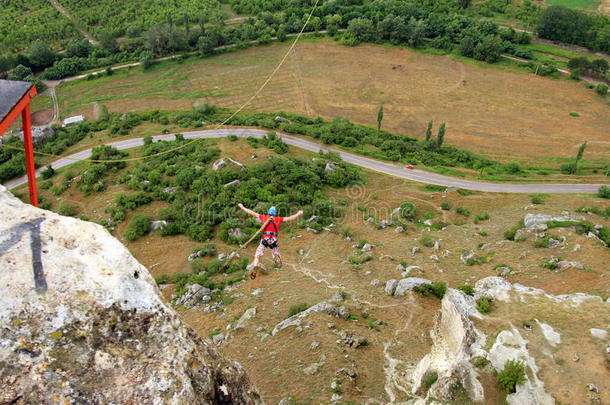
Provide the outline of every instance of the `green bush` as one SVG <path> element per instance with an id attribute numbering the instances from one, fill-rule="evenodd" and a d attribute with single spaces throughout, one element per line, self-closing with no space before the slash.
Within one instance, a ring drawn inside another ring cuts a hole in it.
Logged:
<path id="1" fill-rule="evenodd" d="M 537 196 L 533 196 L 535 197 L 532 197 L 531 202 L 534 204 L 539 205 L 544 203 L 544 201 L 541 197 Z"/>
<path id="2" fill-rule="evenodd" d="M 490 219 L 490 215 L 487 213 L 480 215 L 476 215 L 473 222 L 476 224 L 477 224 L 481 221 L 485 220 L 489 220 Z"/>
<path id="3" fill-rule="evenodd" d="M 217 249 L 215 245 L 211 244 L 207 244 L 202 246 L 195 249 L 192 253 L 199 253 L 200 258 L 201 257 L 210 256 L 215 256 L 217 253 Z"/>
<path id="4" fill-rule="evenodd" d="M 595 89 L 598 94 L 602 96 L 605 96 L 608 92 L 608 85 L 604 83 L 598 83 Z"/>
<path id="5" fill-rule="evenodd" d="M 136 214 L 130 223 L 129 228 L 124 234 L 125 238 L 129 241 L 133 241 L 149 232 L 151 220 L 150 218 L 142 214 Z"/>
<path id="6" fill-rule="evenodd" d="M 431 387 L 438 379 L 438 375 L 436 371 L 428 371 L 424 376 L 421 383 L 422 389 L 426 393 Z"/>
<path id="7" fill-rule="evenodd" d="M 514 360 L 510 360 L 505 363 L 503 370 L 498 373 L 496 377 L 499 386 L 503 389 L 510 394 L 516 392 L 516 386 L 526 383 L 525 367 L 524 362 Z"/>
<path id="8" fill-rule="evenodd" d="M 227 139 L 232 142 L 239 140 L 237 139 L 239 138 L 235 135 L 233 134 L 229 134 L 231 135 L 228 135 Z"/>
<path id="9" fill-rule="evenodd" d="M 51 165 L 48 165 L 41 173 L 42 178 L 46 180 L 52 177 L 55 173 L 55 171 Z"/>
<path id="10" fill-rule="evenodd" d="M 168 275 L 164 274 L 156 276 L 155 277 L 155 282 L 159 285 L 168 283 L 170 279 Z"/>
<path id="11" fill-rule="evenodd" d="M 346 237 L 350 237 L 350 239 L 353 235 L 353 231 L 351 227 L 347 226 L 342 229 L 342 236 L 348 238 Z"/>
<path id="12" fill-rule="evenodd" d="M 191 268 L 193 272 L 194 273 L 198 273 L 205 270 L 205 266 L 203 260 L 200 258 L 196 258 L 191 261 Z"/>
<path id="13" fill-rule="evenodd" d="M 493 299 L 492 297 L 487 296 L 483 296 L 477 300 L 477 308 L 481 313 L 486 314 L 490 312 L 491 308 L 491 303 Z"/>
<path id="14" fill-rule="evenodd" d="M 461 285 L 456 288 L 468 295 L 473 296 L 475 292 L 473 286 L 469 285 Z"/>
<path id="15" fill-rule="evenodd" d="M 450 206 L 449 202 L 445 201 L 444 200 L 441 204 L 441 209 L 444 210 L 450 210 Z"/>
<path id="16" fill-rule="evenodd" d="M 417 209 L 415 205 L 411 202 L 407 201 L 403 201 L 400 205 L 401 210 L 400 213 L 403 219 L 412 220 L 416 217 L 417 213 Z"/>
<path id="17" fill-rule="evenodd" d="M 349 262 L 354 265 L 359 265 L 369 261 L 373 259 L 373 255 L 358 256 L 354 255 L 350 255 L 349 258 Z"/>
<path id="18" fill-rule="evenodd" d="M 429 236 L 431 235 L 427 234 L 419 238 L 419 243 L 424 246 L 427 247 L 433 247 L 434 245 L 434 240 Z"/>
<path id="19" fill-rule="evenodd" d="M 505 239 L 514 241 L 515 235 L 518 230 L 524 228 L 525 226 L 523 220 L 521 220 L 517 225 L 504 232 L 504 237 Z"/>
<path id="20" fill-rule="evenodd" d="M 443 298 L 446 291 L 446 282 L 435 282 L 431 284 L 422 284 L 413 288 L 413 291 L 425 297 L 432 295 L 439 299 L 439 300 Z"/>
<path id="21" fill-rule="evenodd" d="M 305 302 L 300 302 L 302 303 L 298 303 L 291 306 L 288 313 L 288 317 L 290 317 L 302 312 L 309 308 L 309 305 Z"/>
<path id="22" fill-rule="evenodd" d="M 74 216 L 76 215 L 77 207 L 76 205 L 68 203 L 61 203 L 59 207 L 58 212 L 60 215 L 69 216 Z"/>
<path id="23" fill-rule="evenodd" d="M 469 217 L 470 215 L 470 213 L 468 209 L 461 207 L 457 207 L 456 210 L 457 213 L 465 217 Z"/>
<path id="24" fill-rule="evenodd" d="M 608 199 L 610 199 L 610 187 L 606 186 L 607 185 L 602 185 L 598 190 L 598 197 Z"/>

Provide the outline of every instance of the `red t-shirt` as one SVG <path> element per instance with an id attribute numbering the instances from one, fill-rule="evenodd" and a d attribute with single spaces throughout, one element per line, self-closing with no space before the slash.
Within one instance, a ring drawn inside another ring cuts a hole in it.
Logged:
<path id="1" fill-rule="evenodd" d="M 274 237 L 278 238 L 278 236 L 270 234 L 265 235 L 265 231 L 279 233 L 279 228 L 281 223 L 283 222 L 284 218 L 280 216 L 274 216 L 272 222 L 270 221 L 262 232 L 263 232 L 261 239 L 267 237 Z M 268 220 L 270 216 L 266 214 L 259 214 L 260 221 L 264 224 Z M 275 223 L 275 228 L 274 226 Z"/>

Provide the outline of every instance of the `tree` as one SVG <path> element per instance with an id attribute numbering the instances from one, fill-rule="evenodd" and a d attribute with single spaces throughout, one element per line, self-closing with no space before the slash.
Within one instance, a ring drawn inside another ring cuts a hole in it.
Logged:
<path id="1" fill-rule="evenodd" d="M 426 142 L 428 142 L 431 140 L 432 132 L 433 120 L 430 120 L 427 127 L 426 134 Z"/>
<path id="2" fill-rule="evenodd" d="M 596 87 L 596 91 L 599 95 L 603 96 L 607 94 L 608 92 L 608 85 L 607 85 L 604 83 L 599 83 Z"/>
<path id="3" fill-rule="evenodd" d="M 32 66 L 42 69 L 46 67 L 51 66 L 55 60 L 56 56 L 54 52 L 41 40 L 35 40 L 28 49 L 28 54 L 29 60 Z"/>
<path id="4" fill-rule="evenodd" d="M 185 29 L 185 33 L 188 37 L 190 29 L 189 24 L 189 19 L 187 14 L 184 14 L 184 21 Z"/>
<path id="5" fill-rule="evenodd" d="M 320 18 L 316 16 L 315 16 L 313 17 L 312 17 L 309 23 L 309 26 L 313 28 L 316 33 L 318 32 L 322 24 L 322 22 Z"/>
<path id="6" fill-rule="evenodd" d="M 439 130 L 437 137 L 437 148 L 440 149 L 441 149 L 444 140 L 445 132 L 445 123 L 443 122 L 440 127 Z"/>
<path id="7" fill-rule="evenodd" d="M 154 58 L 152 52 L 148 51 L 143 51 L 140 57 L 140 66 L 142 70 L 146 71 L 154 62 Z"/>
<path id="8" fill-rule="evenodd" d="M 408 26 L 410 33 L 409 40 L 409 44 L 414 47 L 419 47 L 423 45 L 425 37 L 426 29 L 426 23 L 422 20 L 416 20 L 412 16 Z"/>
<path id="9" fill-rule="evenodd" d="M 470 6 L 471 2 L 471 0 L 458 0 L 458 4 L 460 8 L 465 9 L 466 9 Z"/>
<path id="10" fill-rule="evenodd" d="M 384 112 L 383 108 L 383 104 L 381 104 L 378 111 L 377 120 L 377 126 L 378 130 L 380 130 L 382 121 L 383 119 Z"/>
<path id="11" fill-rule="evenodd" d="M 79 40 L 73 40 L 69 42 L 66 48 L 66 54 L 70 57 L 78 57 L 87 58 L 92 50 L 92 47 L 89 41 L 85 38 Z"/>
<path id="12" fill-rule="evenodd" d="M 475 47 L 474 52 L 474 58 L 478 60 L 486 61 L 488 63 L 493 63 L 497 62 L 500 58 L 504 48 L 502 41 L 499 36 L 495 35 L 488 35 Z"/>
<path id="13" fill-rule="evenodd" d="M 372 21 L 366 18 L 355 18 L 349 21 L 347 32 L 352 34 L 357 43 L 364 42 L 368 42 L 374 39 L 374 34 L 375 32 Z"/>
<path id="14" fill-rule="evenodd" d="M 203 36 L 199 38 L 197 45 L 199 51 L 202 56 L 206 56 L 212 54 L 214 49 L 214 45 L 212 41 L 209 37 L 205 36 Z"/>
<path id="15" fill-rule="evenodd" d="M 280 25 L 277 31 L 277 37 L 278 41 L 283 42 L 287 39 L 286 27 L 283 23 L 282 25 Z"/>
<path id="16" fill-rule="evenodd" d="M 327 15 L 326 18 L 326 26 L 327 32 L 329 36 L 333 36 L 337 34 L 340 25 L 342 21 L 342 19 L 340 15 L 336 14 L 332 15 Z"/>
<path id="17" fill-rule="evenodd" d="M 99 35 L 99 40 L 102 47 L 104 49 L 112 53 L 116 52 L 118 48 L 118 44 L 116 40 L 112 34 L 110 32 L 106 31 L 102 31 Z"/>
<path id="18" fill-rule="evenodd" d="M 24 65 L 18 65 L 8 77 L 9 80 L 13 80 L 22 81 L 29 77 L 34 75 L 33 74 L 31 68 L 23 66 Z"/>
<path id="19" fill-rule="evenodd" d="M 459 51 L 462 56 L 471 57 L 474 55 L 474 50 L 476 45 L 474 39 L 469 36 L 465 36 L 461 41 L 459 47 Z"/>

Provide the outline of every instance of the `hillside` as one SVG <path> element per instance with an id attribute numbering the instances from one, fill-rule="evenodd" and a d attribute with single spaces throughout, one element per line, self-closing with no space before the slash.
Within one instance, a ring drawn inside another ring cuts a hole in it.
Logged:
<path id="1" fill-rule="evenodd" d="M 166 208 L 176 202 L 164 202 L 141 176 L 146 172 L 129 165 L 104 179 L 108 187 L 103 192 L 83 191 L 79 178 L 57 198 L 41 192 L 55 210 L 73 206 L 71 214 L 103 222 L 116 211 L 119 193 L 152 195 L 153 201 L 136 208 L 128 206 L 112 230 L 157 279 L 166 300 L 172 301 L 184 320 L 202 336 L 213 338 L 223 352 L 241 362 L 268 404 L 289 396 L 299 403 L 341 402 L 368 402 L 383 403 L 426 397 L 429 388 L 437 395 L 445 391 L 429 382 L 420 390 L 416 369 L 436 373 L 439 382 L 446 376 L 464 389 L 451 390 L 455 403 L 469 403 L 465 396 L 475 394 L 464 381 L 450 376 L 452 354 L 446 354 L 442 362 L 435 360 L 447 345 L 463 345 L 462 359 L 482 386 L 485 403 L 503 403 L 506 393 L 496 386 L 493 370 L 504 365 L 503 339 L 524 339 L 517 357 L 526 362 L 530 384 L 543 404 L 549 394 L 559 403 L 577 403 L 591 396 L 603 404 L 610 388 L 603 377 L 608 369 L 607 339 L 595 337 L 607 330 L 609 249 L 574 225 L 583 221 L 608 228 L 608 200 L 578 196 L 510 196 L 435 190 L 378 174 L 361 172 L 364 183 L 346 188 L 323 188 L 323 198 L 333 204 L 341 215 L 333 219 L 331 228 L 325 214 L 312 222 L 282 227 L 281 246 L 285 266 L 275 271 L 268 256 L 264 262 L 270 273 L 243 282 L 240 260 L 235 260 L 227 274 L 217 273 L 218 255 L 231 253 L 238 246 L 227 244 L 222 225 L 212 228 L 209 240 L 195 241 L 187 235 L 162 236 L 155 231 L 132 242 L 124 239 L 138 214 L 173 222 Z M 247 166 L 245 175 L 277 154 L 270 149 L 241 140 L 207 140 L 203 150 L 217 150 L 211 158 L 208 152 L 195 159 L 197 151 L 191 151 L 189 161 L 208 168 L 220 157 L 229 157 Z M 250 180 L 243 179 L 230 196 L 221 191 L 210 208 L 219 212 L 233 207 L 220 201 L 259 201 L 274 194 L 259 194 L 255 200 L 245 198 Z M 431 293 L 427 298 L 408 290 L 409 282 L 422 279 L 445 283 L 448 290 L 441 304 Z M 482 314 L 468 306 L 469 298 L 452 289 L 465 284 L 474 287 L 475 298 L 493 296 L 490 313 Z M 453 341 L 439 321 L 462 322 L 465 333 L 475 340 Z M 547 230 L 530 222 L 540 214 L 566 216 L 575 221 L 549 225 Z M 292 148 L 278 159 L 295 158 L 305 162 L 320 156 Z M 217 187 L 236 178 L 235 168 L 228 167 L 217 172 Z M 407 200 L 415 205 L 416 216 L 403 217 L 394 210 Z M 199 282 L 209 287 L 210 295 L 192 294 L 188 285 Z M 527 225 L 508 240 L 505 233 L 525 219 Z M 292 319 L 285 329 L 281 321 L 308 306 L 314 308 Z M 188 260 L 190 254 L 211 243 L 200 259 Z M 254 243 L 241 255 L 250 258 L 255 250 Z M 52 185 L 61 186 L 63 175 L 52 177 Z M 178 186 L 182 179 L 161 176 Z M 126 184 L 119 180 L 129 178 L 127 170 L 136 176 Z M 595 384 L 600 394 L 588 390 L 588 384 Z M 187 296 L 178 302 L 173 298 L 176 293 Z M 420 363 L 428 352 L 431 363 Z M 391 280 L 401 281 L 393 292 Z M 291 207 L 296 196 L 288 192 Z M 466 311 L 465 318 L 451 311 Z M 235 211 L 227 211 L 229 224 Z M 206 212 L 205 202 L 198 208 Z M 406 232 L 395 231 L 400 225 Z"/>

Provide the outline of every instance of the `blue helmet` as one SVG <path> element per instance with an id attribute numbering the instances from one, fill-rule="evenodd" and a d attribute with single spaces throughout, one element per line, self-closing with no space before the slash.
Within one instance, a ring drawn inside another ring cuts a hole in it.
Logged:
<path id="1" fill-rule="evenodd" d="M 274 216 L 277 214 L 277 210 L 275 206 L 271 206 L 268 211 L 268 214 Z"/>

